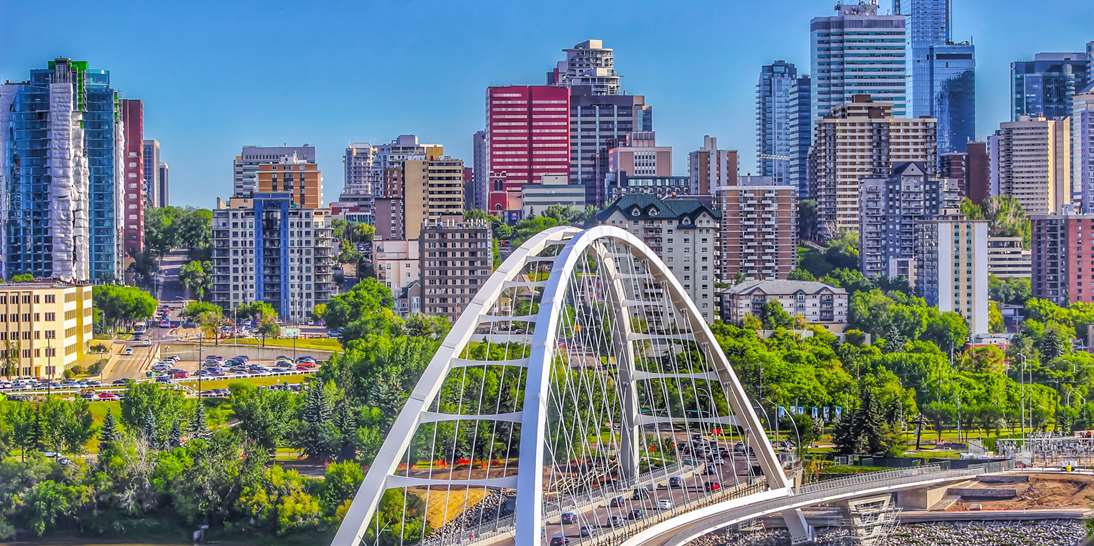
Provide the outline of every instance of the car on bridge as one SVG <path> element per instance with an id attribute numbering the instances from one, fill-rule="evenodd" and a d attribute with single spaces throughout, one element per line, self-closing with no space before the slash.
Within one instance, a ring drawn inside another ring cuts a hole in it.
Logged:
<path id="1" fill-rule="evenodd" d="M 671 499 L 661 499 L 657 501 L 657 508 L 660 510 L 670 510 L 674 508 L 674 505 Z"/>
<path id="2" fill-rule="evenodd" d="M 704 490 L 707 492 L 715 492 L 720 491 L 722 487 L 720 482 L 711 482 L 709 481 L 704 483 Z"/>
<path id="3" fill-rule="evenodd" d="M 595 527 L 587 525 L 581 525 L 579 532 L 580 537 L 585 538 L 592 537 L 596 535 L 599 530 Z"/>
<path id="4" fill-rule="evenodd" d="M 564 546 L 570 544 L 571 542 L 566 536 L 560 533 L 556 533 L 558 534 L 553 535 L 550 542 L 550 546 Z"/>
<path id="5" fill-rule="evenodd" d="M 640 519 L 644 516 L 644 512 L 640 509 L 633 509 L 628 512 L 627 519 L 632 520 L 636 520 Z"/>
<path id="6" fill-rule="evenodd" d="M 618 496 L 611 499 L 609 506 L 614 508 L 617 507 L 624 507 L 626 504 L 626 499 L 622 496 Z"/>
<path id="7" fill-rule="evenodd" d="M 565 512 L 561 514 L 561 518 L 560 520 L 562 524 L 573 524 L 578 522 L 578 515 L 573 512 Z"/>

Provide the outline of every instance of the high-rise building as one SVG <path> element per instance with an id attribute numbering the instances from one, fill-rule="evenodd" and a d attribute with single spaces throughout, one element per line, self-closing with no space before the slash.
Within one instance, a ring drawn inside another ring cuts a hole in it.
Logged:
<path id="1" fill-rule="evenodd" d="M 786 279 L 795 266 L 797 257 L 797 200 L 795 188 L 783 185 L 722 186 L 718 190 L 721 211 L 720 232 L 720 261 L 718 272 L 723 282 L 732 282 L 740 278 L 752 280 Z"/>
<path id="2" fill-rule="evenodd" d="M 421 237 L 419 241 L 421 261 L 421 309 L 424 314 L 445 316 L 454 323 L 493 271 L 492 236 L 491 226 L 481 220 L 466 221 L 461 217 L 432 219 L 421 226 Z"/>
<path id="3" fill-rule="evenodd" d="M 1094 231 L 1094 214 L 1077 214 L 1066 208 L 1061 213 L 1031 216 L 1032 230 L 1032 295 L 1037 298 L 1043 298 L 1064 306 L 1074 302 L 1094 303 L 1094 248 L 1091 244 L 1091 235 Z"/>
<path id="4" fill-rule="evenodd" d="M 738 154 L 736 150 L 726 150 L 718 149 L 716 137 L 704 134 L 704 141 L 701 149 L 689 153 L 690 194 L 701 196 L 711 196 L 716 194 L 718 188 L 737 185 L 738 177 Z"/>
<path id="5" fill-rule="evenodd" d="M 860 240 L 859 251 L 861 272 L 869 278 L 885 277 L 910 279 L 914 276 L 913 265 L 918 222 L 937 216 L 942 209 L 956 207 L 959 201 L 957 180 L 928 177 L 928 169 L 922 163 L 902 163 L 895 166 L 891 176 L 866 178 L 862 180 L 860 203 Z"/>
<path id="6" fill-rule="evenodd" d="M 1071 164 L 1070 149 L 1071 139 L 1069 119 L 1051 119 L 1022 116 L 1017 121 L 1000 123 L 1000 128 L 989 139 L 992 160 L 991 171 L 993 186 L 998 188 L 998 194 L 1015 197 L 1027 214 L 1046 214 L 1058 212 L 1062 207 L 1071 203 Z"/>
<path id="7" fill-rule="evenodd" d="M 929 116 L 938 120 L 938 147 L 940 152 L 963 152 L 970 141 L 975 140 L 975 48 L 970 42 L 931 45 L 927 48 L 925 82 L 913 84 L 925 87 L 927 96 L 924 110 L 916 110 L 916 116 Z M 919 105 L 919 96 L 915 100 Z"/>
<path id="8" fill-rule="evenodd" d="M 990 164 L 987 142 L 970 142 L 966 147 L 965 170 L 965 179 L 962 193 L 975 203 L 981 204 L 991 195 Z"/>
<path id="9" fill-rule="evenodd" d="M 309 162 L 293 157 L 284 157 L 275 162 L 260 164 L 256 170 L 257 184 L 257 191 L 263 193 L 275 193 L 282 192 L 289 193 L 295 206 L 306 208 L 318 208 L 322 206 L 323 190 L 323 178 L 317 164 L 313 162 Z"/>
<path id="10" fill-rule="evenodd" d="M 714 285 L 717 274 L 716 253 L 719 225 L 719 214 L 696 199 L 662 199 L 646 194 L 622 196 L 595 216 L 595 223 L 619 227 L 641 238 L 664 262 L 689 295 L 703 317 L 709 322 L 713 322 L 715 309 L 713 298 Z"/>
<path id="11" fill-rule="evenodd" d="M 912 114 L 916 117 L 923 115 L 931 116 L 932 88 L 930 50 L 932 46 L 947 44 L 951 41 L 951 0 L 912 0 L 911 11 L 908 21 L 910 40 L 912 75 Z"/>
<path id="12" fill-rule="evenodd" d="M 212 301 L 229 311 L 242 304 L 257 301 L 267 302 L 277 310 L 279 317 L 291 321 L 310 320 L 315 305 L 327 302 L 334 293 L 332 231 L 329 210 L 301 207 L 294 204 L 292 195 L 286 192 L 268 193 L 254 192 L 250 198 L 231 198 L 227 207 L 214 209 L 212 222 L 213 238 L 212 258 L 213 272 Z"/>
<path id="13" fill-rule="evenodd" d="M 403 163 L 404 235 L 409 240 L 418 240 L 423 224 L 447 216 L 461 217 L 464 211 L 463 202 L 463 164 L 462 160 L 445 157 L 436 159 L 418 160 L 408 160 Z"/>
<path id="14" fill-rule="evenodd" d="M 80 358 L 87 355 L 93 335 L 93 313 L 92 286 L 51 281 L 0 284 L 0 315 L 6 318 L 0 322 L 0 357 L 6 365 L 0 367 L 0 376 L 14 377 L 61 378 L 68 368 L 78 363 Z"/>
<path id="15" fill-rule="evenodd" d="M 158 168 L 158 188 L 155 207 L 165 207 L 169 205 L 170 201 L 169 196 L 170 192 L 169 177 L 169 165 L 165 162 L 160 162 Z"/>
<path id="16" fill-rule="evenodd" d="M 146 207 L 150 208 L 154 208 L 162 206 L 159 194 L 160 182 L 160 174 L 159 170 L 160 160 L 160 144 L 158 140 L 152 139 L 147 139 L 142 142 L 144 167 L 143 168 L 144 182 L 144 193 L 146 200 Z"/>
<path id="17" fill-rule="evenodd" d="M 888 177 L 894 165 L 904 162 L 918 162 L 926 166 L 928 176 L 934 176 L 937 169 L 936 122 L 931 118 L 906 118 L 894 117 L 892 104 L 874 102 L 869 95 L 855 95 L 849 102 L 839 106 L 817 123 L 815 136 L 809 159 L 810 169 L 811 197 L 817 200 L 818 220 L 821 232 L 828 237 L 834 237 L 838 232 L 859 229 L 859 196 L 861 179 L 873 176 Z"/>
<path id="18" fill-rule="evenodd" d="M 604 181 L 609 168 L 608 153 L 610 149 L 624 143 L 632 132 L 649 132 L 653 130 L 651 106 L 645 103 L 645 97 L 638 95 L 610 94 L 595 94 L 593 87 L 586 85 L 570 86 L 570 184 L 582 184 L 586 189 L 586 202 L 595 206 L 601 206 L 607 198 Z"/>
<path id="19" fill-rule="evenodd" d="M 1018 61 L 1011 63 L 1011 109 L 1012 121 L 1018 121 L 1021 116 L 1055 118 L 1070 116 L 1073 105 L 1073 95 L 1091 83 L 1091 55 L 1087 53 L 1037 53 L 1032 61 Z"/>
<path id="20" fill-rule="evenodd" d="M 436 159 L 444 156 L 444 149 L 442 145 L 421 143 L 416 135 L 400 135 L 389 143 L 374 146 L 374 156 L 369 178 L 369 182 L 374 196 L 381 196 L 390 195 L 387 185 L 389 176 L 394 168 L 401 168 L 404 161 L 411 160 Z"/>
<path id="21" fill-rule="evenodd" d="M 791 119 L 796 113 L 790 100 L 792 91 L 798 83 L 796 65 L 778 59 L 772 64 L 762 66 L 756 89 L 756 130 L 757 172 L 762 176 L 771 177 L 776 185 L 788 184 L 791 155 L 796 149 L 791 138 Z"/>
<path id="22" fill-rule="evenodd" d="M 905 42 L 906 38 L 905 17 L 898 15 L 878 15 L 878 5 L 861 0 L 855 4 L 836 4 L 836 15 L 811 19 L 812 80 L 811 97 L 811 119 L 814 123 L 855 95 L 868 94 L 876 101 L 891 103 L 894 116 L 904 117 L 907 113 L 906 70 Z"/>
<path id="23" fill-rule="evenodd" d="M 536 86 L 521 85 L 492 87 L 487 89 L 487 141 L 491 186 L 488 201 L 488 210 L 495 213 L 520 209 L 520 189 L 527 184 L 538 183 L 544 175 L 569 175 L 570 169 L 570 99 L 569 88 L 557 86 Z"/>
<path id="24" fill-rule="evenodd" d="M 290 158 L 314 164 L 316 162 L 315 147 L 307 144 L 301 146 L 270 147 L 262 146 L 244 146 L 240 154 L 234 158 L 233 197 L 248 197 L 257 191 L 257 173 L 260 165 L 274 163 Z"/>
<path id="25" fill-rule="evenodd" d="M 489 173 L 486 138 L 486 133 L 483 129 L 475 132 L 473 136 L 473 183 L 471 208 L 485 210 L 487 206 L 488 187 Z"/>
<path id="26" fill-rule="evenodd" d="M 808 163 L 808 153 L 812 141 L 813 131 L 811 112 L 811 79 L 808 74 L 797 78 L 795 86 L 791 88 L 789 99 L 789 107 L 791 111 L 789 125 L 791 151 L 788 169 L 788 177 L 790 185 L 795 186 L 798 190 L 799 199 L 811 198 L 810 189 Z"/>
<path id="27" fill-rule="evenodd" d="M 987 251 L 988 229 L 987 220 L 967 220 L 957 211 L 952 209 L 937 217 L 920 222 L 916 242 L 915 286 L 917 293 L 931 305 L 944 312 L 956 312 L 967 319 L 971 336 L 988 334 L 988 262 Z"/>
<path id="28" fill-rule="evenodd" d="M 1082 213 L 1094 213 L 1094 83 L 1082 92 L 1074 95 L 1071 122 L 1071 151 L 1073 163 L 1071 170 L 1073 189 L 1078 194 Z"/>
<path id="29" fill-rule="evenodd" d="M 591 86 L 594 95 L 615 95 L 621 92 L 619 75 L 614 70 L 614 51 L 610 48 L 604 48 L 602 39 L 590 39 L 563 50 L 566 54 L 566 60 L 558 62 L 555 69 L 547 73 L 547 83 L 552 85 L 573 86 Z"/>
<path id="30" fill-rule="evenodd" d="M 124 149 L 125 159 L 124 178 L 124 249 L 127 254 L 134 255 L 144 249 L 144 218 L 146 202 L 144 177 L 143 140 L 143 106 L 141 100 L 131 99 L 121 99 L 121 105 L 125 139 Z"/>
<path id="31" fill-rule="evenodd" d="M 32 70 L 29 82 L 3 84 L 0 88 L 0 108 L 7 123 L 0 130 L 0 155 L 5 156 L 5 170 L 0 176 L 3 186 L 0 199 L 4 238 L 4 268 L 7 274 L 29 273 L 35 276 L 80 281 L 106 281 L 122 279 L 125 165 L 123 124 L 119 96 L 111 86 L 109 71 L 90 68 L 87 62 L 60 58 L 50 61 L 47 68 Z"/>
<path id="32" fill-rule="evenodd" d="M 343 156 L 344 176 L 344 187 L 338 201 L 343 202 L 362 204 L 369 204 L 374 194 L 371 184 L 370 176 L 375 158 L 375 148 L 368 143 L 351 143 L 346 148 Z"/>

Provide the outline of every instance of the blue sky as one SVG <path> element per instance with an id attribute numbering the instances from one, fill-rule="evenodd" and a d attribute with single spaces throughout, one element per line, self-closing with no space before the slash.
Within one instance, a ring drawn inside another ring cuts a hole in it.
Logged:
<path id="1" fill-rule="evenodd" d="M 701 145 L 704 133 L 717 136 L 721 146 L 742 151 L 742 174 L 754 170 L 754 87 L 760 65 L 783 58 L 809 71 L 808 19 L 832 13 L 833 0 L 661 2 L 639 0 L 582 2 L 363 0 L 340 2 L 213 1 L 149 2 L 102 0 L 76 8 L 63 2 L 0 0 L 0 80 L 20 80 L 55 56 L 79 58 L 111 71 L 115 87 L 128 97 L 145 100 L 145 137 L 159 139 L 171 171 L 173 203 L 208 207 L 231 191 L 232 158 L 244 144 L 270 145 L 311 143 L 317 146 L 327 200 L 336 198 L 342 186 L 341 152 L 349 141 L 385 142 L 402 133 L 417 133 L 424 141 L 444 144 L 451 155 L 470 161 L 471 134 L 484 124 L 484 89 L 491 84 L 539 83 L 566 47 L 588 38 L 600 38 L 616 52 L 617 68 L 629 93 L 644 94 L 652 105 L 659 142 L 673 146 L 676 172 L 685 173 L 687 152 Z M 1043 51 L 1081 51 L 1094 36 L 1094 2 L 1087 0 L 954 0 L 954 38 L 972 38 L 977 46 L 978 135 L 983 136 L 1008 117 L 1009 62 Z"/>

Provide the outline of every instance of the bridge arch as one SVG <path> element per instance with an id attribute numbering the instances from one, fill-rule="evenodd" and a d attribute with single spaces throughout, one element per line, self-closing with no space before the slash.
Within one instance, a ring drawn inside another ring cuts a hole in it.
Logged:
<path id="1" fill-rule="evenodd" d="M 789 493 L 791 484 L 742 387 L 701 314 L 666 264 L 636 236 L 614 226 L 586 228 L 558 227 L 541 232 L 516 249 L 480 289 L 438 349 L 395 422 L 351 504 L 333 544 L 356 545 L 367 535 L 371 522 L 375 536 L 385 533 L 375 512 L 386 490 L 402 489 L 403 517 L 398 544 L 472 544 L 488 533 L 510 533 L 516 544 L 540 546 L 567 528 L 553 518 L 563 512 L 580 525 L 625 537 L 678 513 L 739 496 L 744 503 Z M 406 512 L 421 509 L 421 499 L 444 505 L 439 530 L 416 529 L 407 537 Z M 472 491 L 485 491 L 511 500 L 487 513 L 485 502 L 471 501 Z M 784 518 L 797 535 L 811 533 L 799 512 L 786 512 Z M 501 515 L 509 504 L 516 505 L 510 520 Z M 714 275 L 712 256 L 708 272 L 696 271 L 692 275 Z"/>

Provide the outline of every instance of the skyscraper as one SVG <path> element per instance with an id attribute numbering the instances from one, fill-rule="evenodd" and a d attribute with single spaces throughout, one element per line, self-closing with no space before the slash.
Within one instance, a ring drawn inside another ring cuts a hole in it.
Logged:
<path id="1" fill-rule="evenodd" d="M 29 82 L 3 84 L 0 99 L 6 126 L 0 130 L 0 155 L 6 155 L 0 211 L 3 215 L 6 274 L 22 273 L 72 280 L 120 280 L 123 245 L 124 136 L 118 95 L 110 84 L 109 71 L 90 68 L 87 62 L 58 58 L 49 62 L 47 68 L 32 70 Z"/>
<path id="2" fill-rule="evenodd" d="M 257 170 L 260 165 L 274 163 L 286 158 L 294 158 L 315 164 L 315 146 L 306 145 L 289 147 L 244 146 L 240 154 L 234 158 L 233 197 L 249 197 L 257 190 Z"/>
<path id="3" fill-rule="evenodd" d="M 913 80 L 917 93 L 924 88 L 926 104 L 921 104 L 916 96 L 916 116 L 930 116 L 938 120 L 938 145 L 940 153 L 965 151 L 968 143 L 975 139 L 975 47 L 969 42 L 951 43 L 933 45 L 927 48 L 925 73 L 919 75 L 927 81 L 919 82 Z M 917 108 L 926 106 L 922 111 Z"/>
<path id="4" fill-rule="evenodd" d="M 951 40 L 951 0 L 912 0 L 909 26 L 912 72 L 912 116 L 932 116 L 931 104 L 934 93 L 931 53 L 932 46 L 948 44 Z"/>
<path id="5" fill-rule="evenodd" d="M 471 203 L 472 208 L 485 210 L 487 206 L 488 184 L 489 177 L 486 138 L 486 133 L 484 129 L 473 133 L 473 177 L 471 193 Z"/>
<path id="6" fill-rule="evenodd" d="M 1080 195 L 1081 209 L 1083 213 L 1094 213 L 1094 83 L 1083 92 L 1074 95 L 1071 124 L 1072 138 L 1071 150 L 1073 162 L 1072 171 L 1073 187 Z"/>
<path id="7" fill-rule="evenodd" d="M 157 203 L 153 206 L 160 207 L 164 207 L 168 206 L 170 202 L 169 197 L 170 189 L 169 180 L 169 165 L 165 162 L 160 162 L 158 169 L 158 186 Z"/>
<path id="8" fill-rule="evenodd" d="M 1049 299 L 1058 305 L 1066 305 L 1078 301 L 1094 303 L 1094 253 L 1091 249 L 1091 235 L 1094 231 L 1094 214 L 1077 214 L 1066 208 L 1061 213 L 1031 216 L 1032 234 L 1032 295 L 1037 298 Z"/>
<path id="9" fill-rule="evenodd" d="M 775 185 L 783 185 L 789 182 L 789 166 L 792 152 L 796 151 L 791 138 L 791 119 L 795 114 L 790 98 L 793 89 L 797 84 L 797 73 L 795 65 L 778 59 L 772 64 L 762 66 L 756 89 L 756 126 L 757 172 L 762 176 L 771 177 Z"/>
<path id="10" fill-rule="evenodd" d="M 834 237 L 840 232 L 859 229 L 859 213 L 860 183 L 865 178 L 873 176 L 888 176 L 895 164 L 903 162 L 918 162 L 925 166 L 930 176 L 934 176 L 937 168 L 936 123 L 932 118 L 894 118 L 891 104 L 874 102 L 869 95 L 855 95 L 850 102 L 835 109 L 817 123 L 814 142 L 809 155 L 811 194 L 817 201 L 818 223 L 823 236 Z"/>
<path id="11" fill-rule="evenodd" d="M 121 99 L 122 119 L 124 126 L 125 142 L 124 149 L 125 159 L 124 178 L 124 249 L 127 254 L 132 255 L 143 251 L 144 219 L 146 201 L 144 181 L 143 136 L 143 106 L 141 100 L 129 99 Z"/>
<path id="12" fill-rule="evenodd" d="M 833 108 L 850 100 L 852 95 L 869 94 L 875 101 L 892 103 L 893 116 L 904 117 L 907 111 L 905 38 L 906 40 L 905 17 L 898 15 L 879 16 L 876 4 L 861 1 L 856 4 L 836 4 L 836 15 L 811 19 L 812 80 L 811 85 L 811 118 L 814 123 L 822 117 L 829 114 Z"/>
<path id="13" fill-rule="evenodd" d="M 797 204 L 796 189 L 783 185 L 735 185 L 718 188 L 721 215 L 720 224 L 720 260 L 718 271 L 722 282 L 734 282 L 738 277 L 751 280 L 786 279 L 795 266 L 797 257 Z"/>
<path id="14" fill-rule="evenodd" d="M 1091 58 L 1089 53 L 1037 53 L 1032 61 L 1018 61 L 1011 63 L 1011 99 L 1012 121 L 1016 121 L 1022 116 L 1054 118 L 1061 118 L 1071 115 L 1072 97 L 1091 83 Z"/>
<path id="15" fill-rule="evenodd" d="M 316 163 L 306 161 L 295 157 L 284 157 L 277 161 L 260 164 L 256 171 L 257 186 L 256 191 L 262 193 L 288 193 L 294 206 L 305 208 L 321 208 L 323 198 L 322 175 Z"/>
<path id="16" fill-rule="evenodd" d="M 1028 215 L 1056 213 L 1071 202 L 1071 163 L 1070 152 L 1071 136 L 1069 119 L 1050 119 L 1021 116 L 1018 121 L 1002 123 L 996 133 L 989 138 L 992 159 L 991 176 L 999 194 L 1015 197 Z"/>
<path id="17" fill-rule="evenodd" d="M 159 196 L 160 180 L 160 174 L 159 170 L 160 160 L 160 144 L 158 140 L 152 139 L 147 139 L 142 142 L 143 152 L 143 159 L 144 193 L 146 201 L 146 206 L 150 208 L 163 206 L 159 204 L 161 200 Z"/>
<path id="18" fill-rule="evenodd" d="M 795 85 L 791 88 L 789 99 L 791 113 L 789 119 L 789 127 L 791 150 L 788 171 L 788 183 L 797 188 L 799 199 L 811 198 L 808 174 L 808 160 L 809 148 L 812 141 L 811 94 L 811 78 L 808 74 L 797 78 Z"/>
<path id="19" fill-rule="evenodd" d="M 558 62 L 555 69 L 547 74 L 547 83 L 566 86 L 591 86 L 593 95 L 613 95 L 621 93 L 620 78 L 614 69 L 614 53 L 612 49 L 603 47 L 603 41 L 598 39 L 590 39 L 563 50 L 566 54 L 566 60 Z"/>
<path id="20" fill-rule="evenodd" d="M 487 210 L 496 213 L 521 209 L 520 198 L 522 186 L 538 182 L 545 175 L 561 175 L 569 177 L 570 171 L 570 99 L 569 88 L 549 85 L 541 86 L 516 85 L 487 88 L 487 142 L 491 185 Z"/>
<path id="21" fill-rule="evenodd" d="M 645 103 L 644 96 L 619 94 L 601 95 L 595 94 L 593 86 L 582 85 L 570 87 L 570 168 L 569 179 L 571 183 L 584 185 L 586 189 L 586 203 L 601 206 L 607 198 L 604 182 L 608 169 L 608 150 L 621 145 L 632 132 L 648 132 L 653 130 L 652 107 Z"/>

